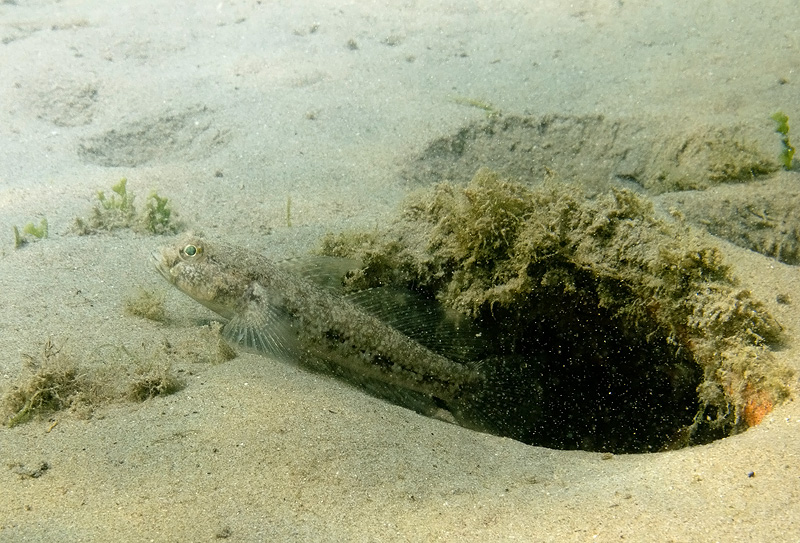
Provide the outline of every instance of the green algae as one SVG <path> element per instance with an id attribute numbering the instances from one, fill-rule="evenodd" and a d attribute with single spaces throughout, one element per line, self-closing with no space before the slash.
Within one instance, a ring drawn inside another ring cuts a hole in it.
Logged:
<path id="1" fill-rule="evenodd" d="M 486 101 L 462 96 L 455 96 L 450 99 L 451 101 L 456 104 L 476 108 L 485 112 L 487 118 L 497 118 L 503 115 L 501 111 L 496 108 L 490 103 Z"/>
<path id="2" fill-rule="evenodd" d="M 38 227 L 32 222 L 25 223 L 21 233 L 17 226 L 13 226 L 13 230 L 15 241 L 15 248 L 19 248 L 33 240 L 40 240 L 48 237 L 48 222 L 46 218 L 42 218 Z"/>
<path id="3" fill-rule="evenodd" d="M 80 235 L 86 235 L 126 228 L 137 232 L 157 235 L 177 233 L 183 229 L 183 224 L 178 219 L 168 198 L 160 196 L 154 191 L 149 194 L 145 201 L 144 210 L 138 211 L 135 204 L 136 196 L 127 190 L 127 179 L 123 178 L 111 187 L 111 193 L 107 195 L 105 191 L 99 190 L 96 195 L 97 202 L 92 209 L 88 218 L 77 217 L 74 222 L 73 230 Z"/>
<path id="4" fill-rule="evenodd" d="M 21 372 L 2 389 L 0 396 L 0 423 L 10 427 L 34 420 L 57 420 L 67 414 L 78 419 L 91 419 L 97 411 L 110 405 L 128 402 L 139 402 L 180 391 L 185 386 L 181 376 L 185 371 L 196 371 L 197 364 L 219 364 L 235 358 L 238 354 L 221 338 L 221 324 L 212 321 L 209 325 L 187 329 L 178 340 L 171 342 L 166 340 L 133 348 L 120 344 L 107 344 L 88 352 L 65 348 L 64 344 L 48 340 L 33 355 L 23 354 Z M 156 294 L 154 300 L 157 309 L 160 305 L 160 295 Z M 148 293 L 147 302 L 152 301 Z"/>
<path id="5" fill-rule="evenodd" d="M 783 147 L 783 149 L 780 155 L 781 162 L 783 163 L 784 169 L 789 170 L 792 168 L 793 157 L 795 152 L 795 147 L 790 143 L 789 134 L 790 129 L 789 124 L 789 117 L 781 111 L 779 111 L 770 116 L 776 123 L 776 130 L 781 136 L 781 140 Z"/>
<path id="6" fill-rule="evenodd" d="M 48 237 L 48 222 L 46 218 L 42 218 L 38 227 L 31 222 L 27 223 L 23 228 L 24 233 L 32 236 L 37 239 L 42 239 Z"/>
<path id="7" fill-rule="evenodd" d="M 148 196 L 145 202 L 145 207 L 138 219 L 138 225 L 140 229 L 152 234 L 158 235 L 167 234 L 173 234 L 180 231 L 181 225 L 173 219 L 173 213 L 170 202 L 166 197 L 162 197 L 153 191 Z"/>
<path id="8" fill-rule="evenodd" d="M 570 380 L 591 387 L 615 374 L 625 375 L 651 395 L 661 394 L 663 402 L 649 403 L 633 394 L 631 401 L 656 411 L 648 439 L 619 435 L 608 439 L 589 432 L 580 440 L 550 435 L 546 423 L 569 426 L 577 432 L 597 423 L 604 413 L 580 414 L 567 421 L 552 413 L 546 421 L 531 421 L 532 432 L 519 431 L 510 437 L 549 446 L 630 451 L 653 450 L 703 442 L 736 432 L 760 421 L 759 417 L 788 396 L 788 370 L 775 361 L 770 348 L 781 341 L 781 326 L 749 291 L 738 284 L 718 247 L 684 224 L 659 218 L 648 199 L 625 189 L 614 189 L 590 198 L 573 187 L 546 183 L 532 189 L 482 168 L 466 187 L 443 182 L 410 198 L 398 220 L 385 232 L 358 232 L 327 236 L 323 243 L 323 253 L 360 259 L 365 266 L 347 279 L 360 287 L 397 283 L 423 292 L 494 330 L 505 352 L 531 362 L 540 351 L 556 357 L 535 386 L 555 387 L 563 397 L 572 393 L 563 383 Z M 624 406 L 601 407 L 595 410 L 623 411 L 622 418 L 639 416 Z M 552 399 L 554 411 L 571 407 Z M 681 396 L 679 404 L 669 403 L 669 396 Z M 625 386 L 609 385 L 618 394 Z M 561 371 L 557 379 L 546 374 Z"/>

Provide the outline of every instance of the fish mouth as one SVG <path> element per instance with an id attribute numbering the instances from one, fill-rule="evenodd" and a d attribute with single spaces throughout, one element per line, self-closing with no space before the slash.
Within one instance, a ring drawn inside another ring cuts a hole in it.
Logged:
<path id="1" fill-rule="evenodd" d="M 152 263 L 156 269 L 168 282 L 172 283 L 174 282 L 169 272 L 169 269 L 165 263 L 163 253 L 159 250 L 155 250 L 150 253 L 150 258 Z"/>

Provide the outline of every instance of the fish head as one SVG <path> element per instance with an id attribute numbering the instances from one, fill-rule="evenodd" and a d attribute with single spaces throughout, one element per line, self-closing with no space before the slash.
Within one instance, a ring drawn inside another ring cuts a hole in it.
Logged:
<path id="1" fill-rule="evenodd" d="M 226 254 L 225 246 L 213 244 L 198 236 L 190 235 L 182 237 L 172 244 L 163 246 L 152 253 L 153 262 L 156 268 L 165 279 L 181 291 L 223 317 L 230 318 L 236 310 L 236 306 L 244 293 L 250 281 L 237 270 L 235 260 Z"/>

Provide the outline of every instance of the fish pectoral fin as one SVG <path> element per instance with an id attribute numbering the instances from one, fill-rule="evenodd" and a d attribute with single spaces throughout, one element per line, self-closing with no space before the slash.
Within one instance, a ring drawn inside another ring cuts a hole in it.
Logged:
<path id="1" fill-rule="evenodd" d="M 248 289 L 237 311 L 228 323 L 222 328 L 222 336 L 228 341 L 236 344 L 246 350 L 290 360 L 295 359 L 300 355 L 296 345 L 296 335 L 292 329 L 291 320 L 288 314 L 279 306 L 271 301 L 264 288 L 254 282 Z"/>

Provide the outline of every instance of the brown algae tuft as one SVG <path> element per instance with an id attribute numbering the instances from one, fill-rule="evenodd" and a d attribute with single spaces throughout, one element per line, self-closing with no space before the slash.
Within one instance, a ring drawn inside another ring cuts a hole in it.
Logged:
<path id="1" fill-rule="evenodd" d="M 644 452 L 706 442 L 756 425 L 773 406 L 787 398 L 790 371 L 776 361 L 769 348 L 781 340 L 781 326 L 749 291 L 739 285 L 718 248 L 688 226 L 658 218 L 649 200 L 628 190 L 613 189 L 590 199 L 573 186 L 545 184 L 532 188 L 506 180 L 484 168 L 465 187 L 443 182 L 410 198 L 399 220 L 385 232 L 328 235 L 322 246 L 325 254 L 359 258 L 365 265 L 349 279 L 360 287 L 398 283 L 435 297 L 448 306 L 472 317 L 493 333 L 509 391 L 527 387 L 544 397 L 535 409 L 517 413 L 511 438 L 544 446 L 622 452 Z"/>
<path id="2" fill-rule="evenodd" d="M 149 290 L 140 287 L 135 294 L 125 299 L 124 304 L 125 313 L 135 316 L 158 322 L 166 322 L 165 295 L 162 291 Z"/>
<path id="3" fill-rule="evenodd" d="M 96 408 L 125 401 L 143 401 L 152 397 L 171 394 L 181 389 L 183 385 L 173 366 L 197 354 L 182 347 L 174 348 L 165 344 L 133 352 L 124 346 L 106 345 L 83 360 L 68 353 L 49 339 L 38 356 L 23 355 L 23 371 L 16 381 L 0 397 L 0 422 L 11 427 L 36 418 L 46 417 L 67 409 L 77 418 L 87 419 L 92 417 Z M 204 326 L 193 342 L 187 339 L 187 344 L 202 343 L 204 350 L 201 361 L 214 362 L 236 355 L 229 350 L 222 354 L 218 344 L 220 340 L 218 330 Z"/>
<path id="4" fill-rule="evenodd" d="M 133 372 L 132 378 L 128 386 L 128 395 L 131 400 L 141 402 L 154 397 L 172 394 L 184 387 L 173 371 L 171 363 L 167 360 L 152 359 L 139 362 Z"/>
<path id="5" fill-rule="evenodd" d="M 5 392 L 0 400 L 3 423 L 10 427 L 15 426 L 37 416 L 43 416 L 67 408 L 92 401 L 91 387 L 85 374 L 80 371 L 77 362 L 49 339 L 44 345 L 39 356 L 23 355 L 25 373 L 11 389 Z"/>

